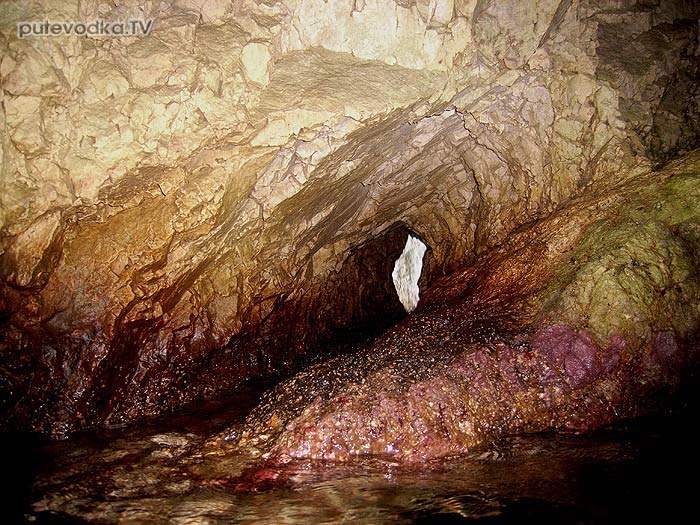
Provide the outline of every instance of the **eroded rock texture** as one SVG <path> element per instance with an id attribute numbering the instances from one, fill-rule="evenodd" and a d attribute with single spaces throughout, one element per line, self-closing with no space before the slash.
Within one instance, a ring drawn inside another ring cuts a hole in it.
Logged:
<path id="1" fill-rule="evenodd" d="M 337 0 L 182 2 L 4 2 L 1 15 L 2 155 L 0 162 L 1 383 L 3 424 L 63 432 L 89 425 L 135 420 L 229 388 L 256 374 L 285 371 L 338 334 L 357 329 L 375 333 L 403 315 L 391 288 L 390 271 L 409 231 L 418 234 L 429 246 L 422 284 L 472 264 L 523 224 L 546 217 L 574 196 L 620 183 L 698 144 L 698 6 L 696 2 L 625 1 Z M 16 21 L 154 18 L 153 34 L 142 38 L 16 38 Z M 578 290 L 569 287 L 559 300 L 576 302 Z"/>
<path id="2" fill-rule="evenodd" d="M 508 433 L 560 429 L 570 431 L 590 430 L 621 417 L 643 414 L 660 406 L 655 403 L 672 393 L 682 374 L 680 370 L 697 360 L 699 350 L 700 299 L 700 151 L 681 163 L 599 195 L 583 198 L 512 237 L 473 268 L 439 280 L 417 312 L 358 353 L 317 365 L 276 386 L 251 415 L 241 435 L 237 428 L 211 441 L 209 452 L 251 451 L 277 463 L 296 458 L 344 460 L 354 455 L 391 455 L 401 460 L 420 461 L 463 452 Z"/>

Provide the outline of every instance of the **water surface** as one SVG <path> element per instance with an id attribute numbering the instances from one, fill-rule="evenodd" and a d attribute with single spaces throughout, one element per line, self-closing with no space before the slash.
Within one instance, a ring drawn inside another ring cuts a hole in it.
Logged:
<path id="1" fill-rule="evenodd" d="M 205 457 L 197 453 L 205 439 L 233 422 L 240 422 L 258 398 L 252 389 L 234 396 L 228 403 L 203 406 L 195 413 L 156 421 L 133 428 L 82 434 L 61 442 L 43 442 L 24 436 L 21 442 L 6 436 L 4 450 L 23 459 L 23 467 L 15 479 L 15 521 L 35 523 L 210 524 L 313 524 L 330 523 L 377 524 L 464 523 L 581 523 L 670 522 L 682 518 L 687 511 L 695 514 L 698 456 L 694 433 L 694 416 L 687 411 L 679 414 L 627 421 L 587 435 L 541 434 L 509 437 L 470 453 L 420 465 L 402 465 L 386 457 L 362 458 L 343 464 L 315 461 L 298 461 L 242 479 L 236 476 L 254 463 L 246 457 Z"/>

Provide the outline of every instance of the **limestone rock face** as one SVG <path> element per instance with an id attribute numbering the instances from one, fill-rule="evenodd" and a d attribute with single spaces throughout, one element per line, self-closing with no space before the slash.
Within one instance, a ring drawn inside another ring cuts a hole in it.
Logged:
<path id="1" fill-rule="evenodd" d="M 402 308 L 389 287 L 391 269 L 407 233 L 414 232 L 429 245 L 423 284 L 474 262 L 519 226 L 549 215 L 571 197 L 633 178 L 654 164 L 698 146 L 698 6 L 696 2 L 576 1 L 388 0 L 149 2 L 136 0 L 118 5 L 90 0 L 75 3 L 5 2 L 0 15 L 1 145 L 0 156 L 0 379 L 2 420 L 10 427 L 47 429 L 59 433 L 91 425 L 135 420 L 226 389 L 256 374 L 291 370 L 305 354 L 353 327 L 379 328 L 377 318 L 399 318 Z M 36 20 L 123 20 L 154 19 L 152 33 L 137 37 L 17 37 L 16 22 Z"/>
<path id="2" fill-rule="evenodd" d="M 238 427 L 212 439 L 206 452 L 218 455 L 232 450 L 261 456 L 274 464 L 297 458 L 342 460 L 361 455 L 389 455 L 404 461 L 422 461 L 465 452 L 506 434 L 561 429 L 572 431 L 590 430 L 619 418 L 642 414 L 654 409 L 654 400 L 673 392 L 683 369 L 696 368 L 700 350 L 700 150 L 663 170 L 594 195 L 583 196 L 543 220 L 523 228 L 469 269 L 438 280 L 415 313 L 358 352 L 316 365 L 275 386 L 251 414 L 243 431 Z"/>

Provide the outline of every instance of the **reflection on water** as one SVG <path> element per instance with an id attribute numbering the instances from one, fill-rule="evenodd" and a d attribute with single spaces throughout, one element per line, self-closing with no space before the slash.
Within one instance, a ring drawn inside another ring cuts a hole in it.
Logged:
<path id="1" fill-rule="evenodd" d="M 692 431 L 694 418 L 683 416 L 651 418 L 628 422 L 584 436 L 549 434 L 510 437 L 464 456 L 454 457 L 418 466 L 401 465 L 386 458 L 364 458 L 345 464 L 299 461 L 260 473 L 253 484 L 219 482 L 224 478 L 233 479 L 251 463 L 243 457 L 216 458 L 199 456 L 196 452 L 204 439 L 234 421 L 240 421 L 255 401 L 255 393 L 243 393 L 225 406 L 210 406 L 193 416 L 184 416 L 128 430 L 78 436 L 68 441 L 28 446 L 27 469 L 32 459 L 38 462 L 26 507 L 15 518 L 36 523 L 312 524 L 329 523 L 377 524 L 424 523 L 612 523 L 659 520 L 666 522 L 693 508 L 698 461 Z"/>

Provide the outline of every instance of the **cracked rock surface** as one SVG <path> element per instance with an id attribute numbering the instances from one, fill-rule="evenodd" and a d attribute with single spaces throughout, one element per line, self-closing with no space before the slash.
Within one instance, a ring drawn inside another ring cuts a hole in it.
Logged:
<path id="1" fill-rule="evenodd" d="M 90 426 L 134 421 L 231 388 L 256 374 L 287 373 L 338 335 L 360 330 L 373 335 L 403 315 L 387 278 L 409 231 L 428 244 L 422 287 L 477 262 L 524 224 L 544 219 L 578 196 L 608 189 L 647 173 L 652 166 L 698 147 L 698 5 L 694 2 L 631 1 L 337 0 L 125 2 L 118 5 L 90 0 L 61 3 L 7 1 L 0 12 L 0 129 L 0 411 L 3 426 L 63 433 Z M 151 35 L 125 38 L 17 38 L 15 23 L 28 20 L 119 20 L 154 19 Z M 559 277 L 564 291 L 551 297 L 578 315 L 586 282 Z M 563 363 L 583 383 L 596 370 L 586 349 Z M 640 292 L 680 279 L 688 267 L 660 273 Z M 572 348 L 590 348 L 606 330 L 593 324 Z M 662 353 L 673 351 L 664 329 L 654 336 Z M 653 305 L 629 298 L 641 319 Z M 660 261 L 678 249 L 669 239 L 657 254 Z M 635 237 L 639 247 L 659 232 L 647 230 Z M 637 286 L 617 281 L 608 285 L 615 289 Z M 686 301 L 689 289 L 680 287 L 676 297 Z"/>
<path id="2" fill-rule="evenodd" d="M 700 157 L 699 151 L 665 169 L 600 194 L 583 198 L 517 234 L 471 269 L 439 280 L 417 312 L 358 353 L 316 365 L 273 388 L 250 415 L 245 430 L 228 431 L 209 442 L 207 450 L 215 455 L 234 450 L 249 452 L 277 463 L 299 458 L 346 460 L 352 456 L 389 455 L 404 461 L 420 461 L 467 452 L 507 434 L 548 430 L 587 431 L 617 419 L 647 413 L 678 384 L 683 367 L 692 367 L 698 356 L 700 319 Z"/>

